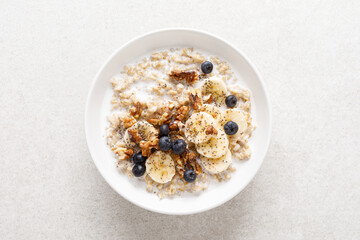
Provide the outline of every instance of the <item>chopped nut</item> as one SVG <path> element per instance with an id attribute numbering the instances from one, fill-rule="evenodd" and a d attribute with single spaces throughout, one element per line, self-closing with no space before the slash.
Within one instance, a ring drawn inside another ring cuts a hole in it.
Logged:
<path id="1" fill-rule="evenodd" d="M 141 116 L 142 106 L 138 101 L 136 104 L 135 102 L 135 106 L 130 109 L 130 113 L 133 117 L 137 119 Z"/>
<path id="2" fill-rule="evenodd" d="M 199 88 L 195 88 L 197 89 L 191 89 L 189 95 L 189 99 L 192 104 L 193 104 L 193 108 L 194 110 L 198 110 L 202 104 L 202 94 Z"/>
<path id="3" fill-rule="evenodd" d="M 178 171 L 180 178 L 184 178 L 183 177 L 185 171 L 183 167 L 184 166 L 178 165 L 176 165 L 176 170 Z"/>
<path id="4" fill-rule="evenodd" d="M 189 152 L 187 155 L 187 158 L 189 162 L 192 162 L 196 160 L 197 155 L 193 152 Z"/>
<path id="5" fill-rule="evenodd" d="M 180 80 L 184 80 L 185 79 L 188 84 L 192 84 L 198 80 L 198 74 L 194 71 L 185 72 L 181 71 L 174 70 L 173 72 L 172 70 L 169 76 L 173 78 L 178 81 Z"/>
<path id="6" fill-rule="evenodd" d="M 170 131 L 174 131 L 179 129 L 178 122 L 179 121 L 174 121 L 172 124 L 171 123 L 169 127 Z"/>
<path id="7" fill-rule="evenodd" d="M 181 159 L 182 158 L 184 164 L 191 164 L 195 162 L 196 161 L 196 157 L 197 157 L 196 153 L 192 151 L 187 151 L 180 155 Z"/>
<path id="8" fill-rule="evenodd" d="M 126 156 L 125 160 L 126 159 L 127 159 L 131 158 L 134 153 L 134 152 L 132 149 L 128 149 L 124 152 Z"/>
<path id="9" fill-rule="evenodd" d="M 173 103 L 169 103 L 169 107 L 168 105 L 169 110 L 170 110 L 174 109 L 175 105 Z"/>
<path id="10" fill-rule="evenodd" d="M 132 149 L 122 148 L 124 147 L 120 147 L 112 149 L 118 156 L 119 160 L 123 160 L 130 159 L 133 154 L 133 150 Z"/>
<path id="11" fill-rule="evenodd" d="M 180 178 L 183 178 L 183 175 L 186 169 L 193 169 L 197 175 L 202 173 L 202 169 L 198 162 L 196 161 L 197 155 L 195 152 L 186 150 L 187 151 L 180 155 L 178 155 L 172 154 L 172 157 L 175 163 L 175 165 L 176 169 L 179 174 Z"/>
<path id="12" fill-rule="evenodd" d="M 152 148 L 159 149 L 158 144 L 159 139 L 157 138 L 155 139 L 151 141 L 140 141 L 140 143 L 139 145 L 142 151 L 142 155 L 148 157 L 151 153 Z"/>
<path id="13" fill-rule="evenodd" d="M 202 173 L 202 168 L 198 162 L 195 162 L 194 166 L 195 164 L 195 173 L 198 175 Z"/>
<path id="14" fill-rule="evenodd" d="M 184 119 L 188 113 L 190 109 L 190 107 L 188 106 L 184 106 L 180 107 L 177 111 L 177 114 L 175 118 L 175 119 L 180 121 L 184 120 Z"/>
<path id="15" fill-rule="evenodd" d="M 217 135 L 218 133 L 218 132 L 214 126 L 210 125 L 208 126 L 207 127 L 205 133 L 207 135 Z"/>
<path id="16" fill-rule="evenodd" d="M 185 134 L 184 135 L 185 129 L 185 124 L 179 121 L 174 121 L 177 122 L 177 127 L 178 125 L 179 131 L 178 132 L 180 136 L 184 136 Z"/>
<path id="17" fill-rule="evenodd" d="M 160 120 L 158 119 L 150 119 L 148 120 L 147 120 L 150 124 L 157 125 L 159 125 Z"/>
<path id="18" fill-rule="evenodd" d="M 184 138 L 185 134 L 184 131 L 181 129 L 179 129 L 179 133 L 181 137 L 182 135 Z"/>
<path id="19" fill-rule="evenodd" d="M 196 161 L 197 155 L 195 152 L 190 151 L 186 151 L 186 152 L 179 156 L 181 161 L 177 161 L 178 165 L 177 164 L 178 169 L 182 169 L 184 173 L 184 169 L 193 169 L 197 175 L 201 174 L 202 172 L 202 168 L 198 162 Z M 180 170 L 179 173 L 180 175 Z"/>
<path id="20" fill-rule="evenodd" d="M 166 112 L 161 116 L 160 120 L 160 124 L 169 124 L 171 122 L 172 114 L 171 112 Z"/>
<path id="21" fill-rule="evenodd" d="M 173 160 L 174 158 L 175 164 L 178 166 L 182 166 L 183 168 L 184 164 L 184 159 L 180 156 L 182 155 L 178 155 L 172 154 L 174 155 Z"/>
<path id="22" fill-rule="evenodd" d="M 211 104 L 213 101 L 213 96 L 214 95 L 210 94 L 204 97 L 204 101 L 209 104 Z"/>
<path id="23" fill-rule="evenodd" d="M 193 109 L 196 110 L 198 110 L 201 105 L 202 105 L 202 101 L 200 97 L 197 95 L 190 94 L 189 96 L 189 100 L 191 101 L 193 105 Z"/>
<path id="24" fill-rule="evenodd" d="M 172 117 L 172 113 L 170 111 L 166 111 L 168 112 L 163 113 L 160 118 L 161 119 L 149 119 L 147 120 L 150 124 L 155 125 L 169 124 L 171 121 Z"/>
<path id="25" fill-rule="evenodd" d="M 182 159 L 179 155 L 173 154 L 172 153 L 172 157 L 175 163 L 175 167 L 176 169 L 179 174 L 180 178 L 183 178 L 183 175 L 185 171 L 184 168 L 184 164 L 183 157 Z"/>
<path id="26" fill-rule="evenodd" d="M 124 117 L 123 121 L 124 125 L 125 128 L 129 128 L 135 124 L 136 123 L 136 119 L 132 117 Z"/>
<path id="27" fill-rule="evenodd" d="M 130 136 L 130 140 L 133 142 L 137 143 L 141 141 L 141 137 L 136 130 L 132 129 L 128 129 L 128 132 Z"/>

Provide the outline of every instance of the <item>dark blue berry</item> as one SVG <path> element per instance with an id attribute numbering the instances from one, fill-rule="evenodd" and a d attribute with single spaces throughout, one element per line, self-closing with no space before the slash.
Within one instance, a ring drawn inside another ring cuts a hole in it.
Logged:
<path id="1" fill-rule="evenodd" d="M 186 170 L 183 177 L 185 181 L 191 183 L 195 181 L 196 179 L 196 174 L 194 170 L 191 169 L 187 169 L 189 170 Z"/>
<path id="2" fill-rule="evenodd" d="M 181 154 L 184 152 L 185 152 L 187 145 L 183 139 L 178 139 L 174 141 L 172 145 L 172 149 L 173 153 L 180 155 Z"/>
<path id="3" fill-rule="evenodd" d="M 143 156 L 142 156 L 141 152 L 134 154 L 132 160 L 133 158 L 133 163 L 141 163 L 145 162 L 147 158 Z"/>
<path id="4" fill-rule="evenodd" d="M 133 175 L 136 177 L 140 177 L 145 174 L 146 169 L 145 165 L 141 163 L 137 163 L 133 166 L 132 171 Z"/>
<path id="5" fill-rule="evenodd" d="M 235 106 L 237 102 L 237 98 L 233 95 L 229 95 L 228 97 L 227 95 L 225 102 L 228 107 L 231 108 L 235 107 Z"/>
<path id="6" fill-rule="evenodd" d="M 160 137 L 164 136 L 168 136 L 169 132 L 169 125 L 164 124 L 160 126 L 159 131 L 159 135 Z"/>
<path id="7" fill-rule="evenodd" d="M 164 136 L 159 139 L 159 143 L 158 144 L 160 149 L 164 151 L 167 151 L 171 149 L 172 143 L 170 138 L 166 136 Z"/>
<path id="8" fill-rule="evenodd" d="M 238 130 L 238 126 L 235 122 L 231 121 L 229 121 L 225 124 L 224 129 L 226 134 L 228 135 L 232 135 L 236 134 Z"/>
<path id="9" fill-rule="evenodd" d="M 208 74 L 212 72 L 213 68 L 213 64 L 211 62 L 207 61 L 203 62 L 201 65 L 201 69 L 203 73 Z"/>

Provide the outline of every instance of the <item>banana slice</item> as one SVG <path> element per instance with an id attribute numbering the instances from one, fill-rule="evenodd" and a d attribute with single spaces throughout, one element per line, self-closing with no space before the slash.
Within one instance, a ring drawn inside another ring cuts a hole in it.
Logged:
<path id="1" fill-rule="evenodd" d="M 221 112 L 219 108 L 213 105 L 207 104 L 203 104 L 198 111 L 207 113 L 211 115 L 214 119 L 216 119 L 220 116 Z"/>
<path id="2" fill-rule="evenodd" d="M 226 86 L 223 80 L 219 78 L 215 77 L 212 77 L 205 80 L 202 86 L 202 94 L 205 95 L 212 94 L 215 104 L 216 102 L 219 106 L 220 105 L 224 104 L 226 96 L 227 90 Z"/>
<path id="3" fill-rule="evenodd" d="M 246 114 L 240 110 L 236 109 L 229 109 L 225 111 L 224 111 L 217 120 L 218 120 L 219 127 L 223 130 L 224 129 L 224 125 L 229 121 L 233 121 L 233 122 L 237 123 L 238 127 L 239 128 L 237 133 L 231 137 L 235 137 L 238 136 L 247 129 L 247 122 L 248 118 Z"/>
<path id="4" fill-rule="evenodd" d="M 161 183 L 165 183 L 171 181 L 171 180 L 175 174 L 175 165 L 173 160 L 170 155 L 170 154 L 160 151 L 156 151 L 150 155 L 145 164 L 146 164 L 146 170 L 148 175 L 156 182 Z"/>
<path id="5" fill-rule="evenodd" d="M 128 129 L 131 129 L 136 130 L 139 135 L 141 136 L 142 140 L 148 141 L 154 139 L 158 134 L 158 132 L 155 127 L 146 121 L 141 120 L 141 121 L 136 122 L 133 126 Z M 130 140 L 130 136 L 127 129 L 124 135 L 124 139 L 125 143 L 129 146 L 133 146 L 135 144 Z"/>
<path id="6" fill-rule="evenodd" d="M 211 173 L 219 173 L 227 169 L 230 165 L 232 161 L 231 154 L 231 153 L 228 149 L 226 153 L 226 154 L 222 156 L 219 158 L 209 158 L 202 156 L 200 156 L 200 162 L 205 169 Z"/>
<path id="7" fill-rule="evenodd" d="M 198 152 L 199 153 L 204 156 L 210 158 L 218 158 L 224 155 L 225 155 L 228 150 L 229 141 L 226 134 L 222 131 L 223 130 L 218 129 L 218 133 L 216 137 L 211 137 L 207 142 L 196 144 L 196 148 Z"/>
<path id="8" fill-rule="evenodd" d="M 216 123 L 214 119 L 210 114 L 202 112 L 198 112 L 192 114 L 185 124 L 185 130 L 186 128 L 185 134 L 186 138 L 191 142 L 196 143 L 200 143 L 205 142 L 209 140 L 211 136 L 205 133 L 207 126 L 211 125 L 216 127 Z"/>

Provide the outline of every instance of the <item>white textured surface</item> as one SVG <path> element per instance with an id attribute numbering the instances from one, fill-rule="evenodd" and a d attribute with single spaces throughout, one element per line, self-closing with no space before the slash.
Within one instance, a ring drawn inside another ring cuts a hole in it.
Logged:
<path id="1" fill-rule="evenodd" d="M 360 239 L 360 12 L 360 2 L 356 0 L 318 1 L 176 1 L 157 1 L 5 1 L 0 1 L 0 160 L 0 235 L 2 239 L 187 239 L 301 239 Z M 97 171 L 88 152 L 84 136 L 83 119 L 86 98 L 92 79 L 103 62 L 117 48 L 130 39 L 146 32 L 165 27 L 192 27 L 208 31 L 226 39 L 245 52 L 257 66 L 267 83 L 273 106 L 273 135 L 268 155 L 256 178 L 241 194 L 221 207 L 198 215 L 177 217 L 155 214 L 136 207 L 119 196 L 108 186 Z"/>

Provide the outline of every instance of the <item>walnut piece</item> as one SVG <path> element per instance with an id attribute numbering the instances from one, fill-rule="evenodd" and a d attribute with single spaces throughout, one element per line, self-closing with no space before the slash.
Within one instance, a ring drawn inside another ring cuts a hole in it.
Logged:
<path id="1" fill-rule="evenodd" d="M 184 137 L 185 133 L 185 124 L 179 121 L 178 120 L 177 125 L 179 129 L 178 134 L 179 132 L 179 135 Z"/>
<path id="2" fill-rule="evenodd" d="M 138 119 L 141 115 L 142 109 L 142 105 L 138 102 L 134 104 L 136 105 L 130 109 L 130 113 L 134 118 Z"/>
<path id="3" fill-rule="evenodd" d="M 137 143 L 141 141 L 141 137 L 136 130 L 132 129 L 128 129 L 128 132 L 130 136 L 130 140 L 135 143 Z"/>
<path id="4" fill-rule="evenodd" d="M 151 141 L 140 141 L 140 143 L 139 145 L 142 151 L 142 155 L 148 157 L 151 153 L 152 148 L 159 149 L 158 144 L 159 139 L 157 138 L 155 139 Z"/>
<path id="5" fill-rule="evenodd" d="M 201 174 L 202 173 L 202 169 L 199 163 L 196 161 L 197 155 L 195 152 L 191 151 L 187 151 L 180 155 L 175 155 L 175 154 L 172 156 L 174 160 L 177 172 L 178 172 L 180 177 L 183 178 L 183 176 L 184 172 L 188 169 L 193 169 L 197 175 Z"/>
<path id="6" fill-rule="evenodd" d="M 127 159 L 131 158 L 134 153 L 133 149 L 128 149 L 124 152 L 126 156 L 125 159 Z"/>
<path id="7" fill-rule="evenodd" d="M 159 125 L 160 120 L 158 119 L 150 119 L 148 120 L 147 120 L 150 124 L 155 125 Z"/>
<path id="8" fill-rule="evenodd" d="M 195 161 L 197 156 L 196 153 L 192 152 L 189 152 L 186 157 L 188 162 L 194 162 Z"/>
<path id="9" fill-rule="evenodd" d="M 176 70 L 172 70 L 169 76 L 173 78 L 178 81 L 183 80 L 185 79 L 188 84 L 192 84 L 198 81 L 198 74 L 194 71 L 185 72 Z"/>
<path id="10" fill-rule="evenodd" d="M 202 105 L 202 101 L 200 97 L 197 95 L 190 94 L 189 99 L 192 103 L 193 104 L 193 108 L 194 110 L 198 110 L 201 105 Z"/>
<path id="11" fill-rule="evenodd" d="M 215 135 L 215 137 L 218 133 L 218 132 L 214 126 L 210 125 L 208 125 L 205 131 L 205 134 L 208 135 Z"/>
<path id="12" fill-rule="evenodd" d="M 177 111 L 177 113 L 175 119 L 179 121 L 185 120 L 184 119 L 188 113 L 190 109 L 190 107 L 188 106 L 184 106 L 180 107 Z"/>
<path id="13" fill-rule="evenodd" d="M 163 113 L 160 118 L 161 119 L 151 119 L 147 120 L 150 124 L 155 125 L 169 124 L 171 122 L 172 114 L 172 113 L 168 111 L 168 112 Z"/>
<path id="14" fill-rule="evenodd" d="M 209 103 L 207 104 L 211 104 L 213 101 L 213 95 L 211 94 L 208 95 L 204 97 L 204 102 Z"/>
<path id="15" fill-rule="evenodd" d="M 183 178 L 183 175 L 185 171 L 184 168 L 184 162 L 182 158 L 181 159 L 180 155 L 172 154 L 172 157 L 175 163 L 175 167 L 176 169 L 179 174 L 180 178 Z"/>
<path id="16" fill-rule="evenodd" d="M 111 149 L 118 155 L 119 160 L 123 160 L 130 159 L 133 154 L 134 151 L 131 149 L 120 147 L 118 148 Z"/>
<path id="17" fill-rule="evenodd" d="M 178 122 L 179 121 L 175 121 L 169 125 L 169 127 L 170 131 L 175 131 L 179 129 Z"/>
<path id="18" fill-rule="evenodd" d="M 189 99 L 193 106 L 194 111 L 195 110 L 197 110 L 201 107 L 202 103 L 202 97 L 201 90 L 198 88 L 194 88 L 196 89 L 191 89 L 189 93 Z"/>
<path id="19" fill-rule="evenodd" d="M 171 112 L 166 112 L 163 114 L 162 115 L 160 119 L 160 124 L 169 124 L 171 122 L 172 114 Z"/>
<path id="20" fill-rule="evenodd" d="M 185 160 L 186 168 L 189 169 L 193 169 L 197 175 L 201 174 L 202 172 L 202 168 L 198 162 L 196 161 L 197 155 L 195 152 L 189 151 L 187 153 L 186 151 Z"/>
<path id="21" fill-rule="evenodd" d="M 168 105 L 169 110 L 170 110 L 174 109 L 175 105 L 173 103 L 169 102 L 169 107 Z"/>
<path id="22" fill-rule="evenodd" d="M 189 150 L 186 151 L 182 154 L 180 156 L 183 161 L 183 164 L 190 164 L 195 162 L 197 157 L 197 154 L 195 152 L 191 151 L 187 151 Z"/>
<path id="23" fill-rule="evenodd" d="M 128 116 L 124 117 L 123 121 L 125 129 L 126 128 L 130 128 L 132 126 L 136 123 L 136 119 L 130 116 L 131 117 L 126 117 Z"/>
<path id="24" fill-rule="evenodd" d="M 198 175 L 202 173 L 202 168 L 199 163 L 195 161 L 194 166 L 195 173 Z"/>

